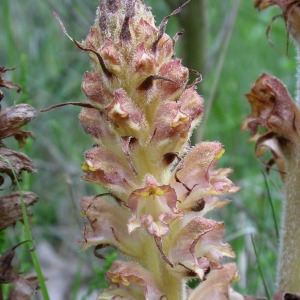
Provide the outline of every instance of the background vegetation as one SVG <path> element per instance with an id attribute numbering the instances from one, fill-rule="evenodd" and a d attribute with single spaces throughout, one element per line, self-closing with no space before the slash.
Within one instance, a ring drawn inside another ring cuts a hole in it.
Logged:
<path id="1" fill-rule="evenodd" d="M 230 30 L 228 26 L 232 10 L 237 1 L 229 0 L 216 0 L 206 2 L 207 35 L 205 59 L 205 70 L 198 70 L 204 77 L 198 88 L 205 99 L 210 99 L 217 72 L 220 55 L 225 54 L 221 74 L 214 94 L 212 107 L 205 126 L 203 140 L 218 140 L 224 144 L 226 151 L 219 164 L 234 169 L 231 179 L 242 188 L 230 204 L 214 217 L 225 221 L 227 238 L 237 254 L 241 278 L 235 287 L 239 292 L 262 296 L 266 295 L 261 275 L 258 271 L 258 261 L 263 271 L 263 275 L 270 293 L 274 292 L 277 244 L 276 230 L 270 203 L 274 204 L 276 220 L 280 224 L 280 187 L 274 174 L 265 181 L 263 167 L 254 156 L 253 146 L 246 142 L 248 135 L 239 133 L 241 121 L 251 110 L 243 95 L 250 90 L 250 86 L 263 71 L 279 77 L 287 86 L 292 95 L 294 94 L 295 72 L 294 51 L 291 46 L 287 54 L 284 22 L 278 19 L 273 23 L 270 38 L 275 46 L 271 46 L 266 35 L 266 30 L 273 16 L 280 12 L 275 8 L 259 13 L 252 7 L 252 1 L 240 1 L 228 48 L 224 54 L 224 42 Z M 41 198 L 33 209 L 32 232 L 37 245 L 42 266 L 46 277 L 51 299 L 83 299 L 90 291 L 100 289 L 103 285 L 103 262 L 93 259 L 92 250 L 79 254 L 80 245 L 77 241 L 81 238 L 80 231 L 84 224 L 84 219 L 80 214 L 79 199 L 83 196 L 100 192 L 96 188 L 80 179 L 83 152 L 91 147 L 91 142 L 79 126 L 77 116 L 79 109 L 75 107 L 66 107 L 46 113 L 40 113 L 28 128 L 35 133 L 35 140 L 26 145 L 26 153 L 34 159 L 38 174 L 24 177 L 23 189 L 33 190 Z M 46 0 L 40 1 L 0 0 L 0 65 L 18 68 L 6 76 L 22 87 L 23 93 L 18 97 L 14 91 L 7 92 L 3 106 L 18 102 L 25 102 L 34 106 L 38 111 L 53 104 L 70 101 L 85 101 L 80 86 L 84 71 L 89 70 L 89 60 L 86 54 L 77 49 L 62 32 L 51 11 L 56 11 L 64 23 L 70 35 L 78 40 L 84 39 L 94 19 L 97 0 L 84 1 L 78 0 Z M 24 237 L 23 230 L 20 224 L 0 238 L 0 253 Z M 165 1 L 145 0 L 157 17 L 157 23 L 171 11 Z M 16 250 L 21 271 L 29 271 L 31 267 L 26 251 Z M 167 31 L 172 37 L 179 29 L 177 16 L 171 18 L 167 27 Z M 199 142 L 201 124 L 192 140 Z M 181 52 L 180 40 L 176 46 L 177 54 Z M 258 255 L 254 255 L 251 233 Z M 193 40 L 188 47 L 194 50 Z M 106 253 L 111 259 L 114 254 Z"/>

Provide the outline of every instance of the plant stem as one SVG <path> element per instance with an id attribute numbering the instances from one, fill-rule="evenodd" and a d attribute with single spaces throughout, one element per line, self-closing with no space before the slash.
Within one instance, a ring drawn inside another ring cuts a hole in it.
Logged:
<path id="1" fill-rule="evenodd" d="M 181 56 L 183 60 L 184 65 L 201 73 L 202 76 L 205 76 L 205 66 L 207 39 L 207 5 L 206 0 L 193 0 L 186 6 L 184 8 L 180 14 L 176 15 L 179 22 L 180 28 L 184 28 L 184 34 L 180 37 L 179 41 L 180 47 L 179 51 Z M 171 10 L 174 10 L 185 2 L 185 0 L 166 0 L 166 2 L 169 6 Z M 192 72 L 189 76 L 193 78 Z M 200 85 L 199 89 L 203 88 Z"/>
<path id="2" fill-rule="evenodd" d="M 296 44 L 297 52 L 297 61 L 296 59 L 297 65 L 297 71 L 296 75 L 297 79 L 296 88 L 296 93 L 295 102 L 298 108 L 299 111 L 300 109 L 300 76 L 300 64 L 299 66 L 300 58 L 300 53 L 299 44 L 294 43 Z"/>
<path id="3" fill-rule="evenodd" d="M 186 298 L 185 292 L 185 288 L 181 278 L 177 276 L 173 273 L 176 273 L 164 263 L 165 268 L 169 269 L 164 272 L 163 281 L 163 285 L 165 288 L 166 294 L 166 299 L 179 300 L 185 300 Z"/>
<path id="4" fill-rule="evenodd" d="M 3 300 L 2 289 L 2 285 L 0 283 L 0 300 Z"/>
<path id="5" fill-rule="evenodd" d="M 183 59 L 184 63 L 188 68 L 192 68 L 198 71 L 203 75 L 205 72 L 205 61 L 207 34 L 207 25 L 206 14 L 207 10 L 206 5 L 206 0 L 192 0 L 183 10 L 178 16 L 179 21 L 181 28 L 184 28 L 184 33 L 181 40 L 183 47 Z"/>
<path id="6" fill-rule="evenodd" d="M 277 281 L 278 290 L 286 291 L 292 293 L 300 293 L 300 257 L 299 253 L 300 245 L 300 176 L 300 140 L 293 143 L 290 153 L 286 157 L 285 200 L 283 205 L 282 220 L 282 226 L 280 236 L 279 256 L 278 260 Z M 294 38 L 294 42 L 297 52 L 297 75 L 296 94 L 295 101 L 299 111 L 300 109 L 300 80 L 299 76 L 300 72 L 300 68 L 299 64 L 300 60 L 300 40 L 298 34 L 295 34 Z"/>
<path id="7" fill-rule="evenodd" d="M 186 298 L 185 292 L 185 288 L 181 277 L 177 275 L 173 268 L 172 268 L 162 259 L 161 254 L 158 250 L 156 245 L 153 239 L 147 239 L 144 250 L 146 259 L 144 260 L 144 264 L 145 268 L 153 274 L 157 281 L 161 286 L 161 290 L 163 291 L 165 298 L 163 299 L 181 300 L 185 300 Z"/>
<path id="8" fill-rule="evenodd" d="M 278 277 L 277 282 L 278 290 L 286 291 L 292 293 L 300 293 L 300 257 L 299 253 L 300 245 L 300 184 L 299 186 L 300 178 L 300 143 L 293 150 L 287 161 L 286 166 L 285 192 L 286 196 L 285 203 L 283 204 L 282 227 L 280 237 L 280 248 L 277 274 Z"/>
<path id="9" fill-rule="evenodd" d="M 10 11 L 9 0 L 5 0 L 1 3 L 3 3 L 3 12 L 5 32 L 6 41 L 5 42 L 7 50 L 8 58 L 7 60 L 9 67 L 12 67 L 16 60 L 15 57 L 15 51 L 12 27 L 11 26 L 11 22 Z"/>

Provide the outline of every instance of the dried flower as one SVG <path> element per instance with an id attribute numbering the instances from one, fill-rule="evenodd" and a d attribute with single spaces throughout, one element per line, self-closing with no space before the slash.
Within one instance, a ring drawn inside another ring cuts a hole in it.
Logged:
<path id="1" fill-rule="evenodd" d="M 28 137 L 33 137 L 33 133 L 21 129 L 22 126 L 26 124 L 36 116 L 36 112 L 30 105 L 24 104 L 19 104 L 0 110 L 0 173 L 4 175 L 0 175 L 0 186 L 6 181 L 4 176 L 8 176 L 14 185 L 15 181 L 14 172 L 18 180 L 20 180 L 22 172 L 36 172 L 31 159 L 28 156 L 21 152 L 9 149 L 4 144 L 4 138 L 14 137 L 18 142 L 20 147 L 22 147 Z M 21 205 L 18 192 L 0 197 L 0 231 L 22 219 Z M 10 81 L 6 80 L 2 77 L 4 73 L 14 69 L 8 69 L 1 65 L 0 70 L 0 86 L 9 89 L 16 89 L 19 94 L 21 92 L 21 88 Z M 28 192 L 23 194 L 26 205 L 31 205 L 37 201 L 37 196 L 33 193 Z"/>
<path id="2" fill-rule="evenodd" d="M 12 185 L 16 184 L 16 180 L 21 180 L 21 176 L 24 171 L 31 172 L 36 171 L 30 158 L 22 152 L 12 150 L 7 148 L 4 143 L 4 139 L 11 137 L 15 138 L 18 142 L 21 148 L 28 137 L 33 137 L 32 133 L 20 128 L 26 124 L 36 116 L 36 112 L 30 105 L 24 104 L 18 104 L 2 110 L 0 104 L 0 186 L 2 190 L 7 177 L 9 177 Z M 20 245 L 29 241 L 23 241 L 0 255 L 0 284 L 9 283 L 13 283 L 7 299 L 30 299 L 35 290 L 33 284 L 37 285 L 37 279 L 35 275 L 27 276 L 22 276 L 13 269 L 12 265 L 15 249 Z M 22 197 L 24 202 L 27 215 L 31 217 L 31 213 L 27 209 L 27 207 L 34 204 L 38 199 L 37 195 L 31 192 L 11 192 L 0 197 L 0 232 L 10 226 L 14 226 L 17 221 L 23 222 L 23 217 L 20 193 L 22 193 Z M 9 89 L 16 89 L 19 94 L 22 90 L 18 85 L 6 80 L 2 77 L 4 73 L 14 69 L 8 69 L 1 65 L 0 70 L 0 86 Z M 0 90 L 0 102 L 5 95 Z"/>

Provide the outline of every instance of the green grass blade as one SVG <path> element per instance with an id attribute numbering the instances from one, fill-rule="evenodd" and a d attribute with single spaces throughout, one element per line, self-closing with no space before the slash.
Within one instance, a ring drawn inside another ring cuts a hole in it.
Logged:
<path id="1" fill-rule="evenodd" d="M 262 268 L 260 264 L 260 263 L 257 251 L 254 241 L 253 235 L 251 233 L 251 240 L 254 251 L 258 266 L 259 271 L 263 284 L 266 295 L 268 299 L 270 299 L 270 295 L 268 289 L 263 273 Z"/>
<path id="2" fill-rule="evenodd" d="M 265 173 L 263 173 L 265 183 L 267 190 L 269 203 L 270 203 L 273 219 L 276 232 L 276 236 L 278 240 L 279 238 L 279 231 L 278 224 L 277 222 L 274 208 L 271 195 L 270 190 L 268 185 L 267 180 Z"/>

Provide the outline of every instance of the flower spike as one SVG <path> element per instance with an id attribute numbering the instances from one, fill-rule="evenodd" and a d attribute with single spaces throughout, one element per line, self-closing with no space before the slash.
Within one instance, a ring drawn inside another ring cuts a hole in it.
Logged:
<path id="1" fill-rule="evenodd" d="M 81 111 L 79 118 L 84 131 L 92 137 L 95 144 L 93 148 L 85 152 L 82 168 L 85 174 L 82 179 L 101 185 L 116 202 L 103 196 L 83 198 L 81 202 L 83 213 L 90 225 L 86 225 L 83 231 L 84 249 L 94 245 L 97 252 L 108 246 L 116 248 L 129 262 L 115 262 L 107 273 L 109 288 L 99 295 L 98 299 L 117 299 L 122 297 L 128 299 L 188 299 L 184 284 L 190 275 L 203 279 L 210 268 L 222 268 L 221 260 L 222 256 L 235 257 L 230 246 L 222 243 L 224 224 L 205 219 L 205 214 L 211 209 L 222 206 L 228 201 L 218 199 L 239 189 L 228 179 L 230 169 L 216 169 L 216 163 L 224 151 L 220 143 L 203 142 L 188 151 L 189 139 L 203 112 L 203 101 L 196 91 L 196 85 L 200 80 L 200 74 L 192 84 L 188 84 L 189 71 L 174 54 L 174 40 L 165 33 L 167 21 L 173 15 L 179 13 L 187 2 L 167 16 L 157 28 L 151 10 L 140 0 L 100 0 L 95 22 L 84 41 L 78 42 L 69 37 L 79 48 L 90 56 L 92 70 L 84 74 L 82 89 L 89 102 Z"/>

